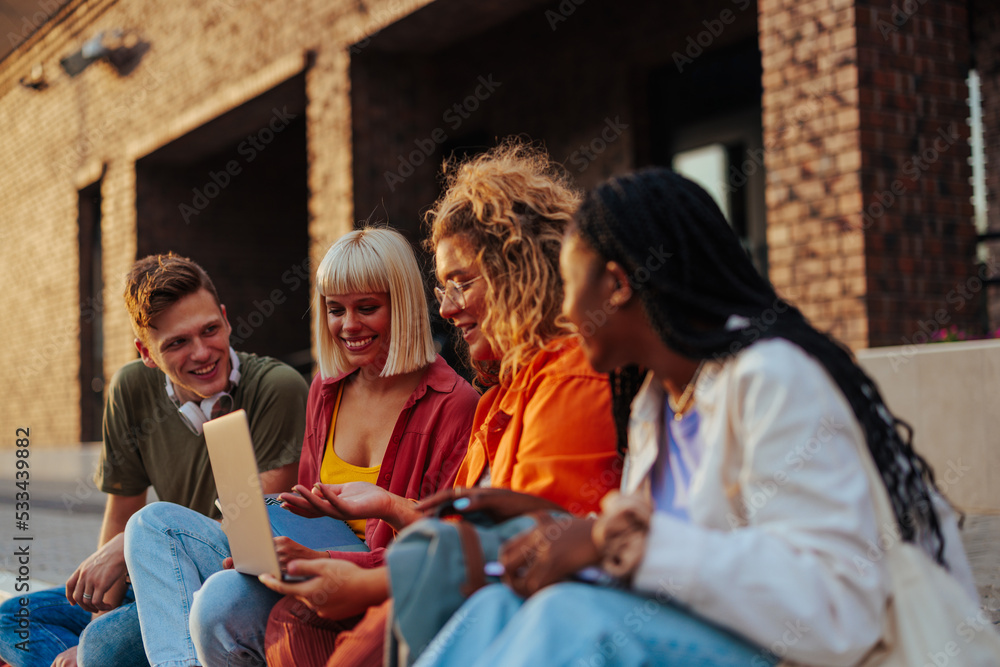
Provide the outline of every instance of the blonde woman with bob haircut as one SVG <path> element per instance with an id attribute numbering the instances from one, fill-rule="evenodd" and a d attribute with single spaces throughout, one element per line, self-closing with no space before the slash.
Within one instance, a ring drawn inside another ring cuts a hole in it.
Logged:
<path id="1" fill-rule="evenodd" d="M 390 320 L 397 325 L 391 328 L 388 353 L 380 373 L 382 377 L 401 375 L 421 370 L 435 361 L 436 354 L 431 332 L 426 299 L 418 265 L 407 241 L 397 232 L 383 228 L 365 228 L 348 233 L 330 248 L 317 270 L 313 306 L 316 312 L 326 312 L 326 295 L 345 294 L 355 292 L 376 292 L 390 295 Z M 322 377 L 334 377 L 354 368 L 349 352 L 329 335 L 327 320 L 316 317 L 314 321 L 314 332 L 317 343 L 319 368 Z"/>
<path id="2" fill-rule="evenodd" d="M 430 334 L 429 316 L 419 269 L 410 245 L 400 233 L 386 228 L 361 228 L 342 236 L 328 251 L 315 276 L 314 319 L 320 370 L 311 384 L 307 401 L 305 434 L 295 490 L 304 493 L 321 482 L 349 508 L 372 493 L 393 494 L 416 501 L 452 484 L 466 449 L 478 393 L 436 354 Z M 152 586 L 161 614 L 191 614 L 182 625 L 190 630 L 189 636 L 144 643 L 151 664 L 264 665 L 264 637 L 269 611 L 281 597 L 252 578 L 231 570 L 228 543 L 218 524 L 177 508 L 144 521 L 130 532 L 133 539 L 163 541 L 164 562 L 138 564 L 132 575 L 175 584 Z M 354 550 L 314 551 L 286 537 L 275 537 L 275 546 L 283 569 L 293 559 L 314 564 L 345 559 L 365 569 L 381 565 L 386 547 L 396 535 L 391 523 L 364 513 L 342 512 L 339 516 L 368 547 L 355 543 Z M 166 646 L 169 650 L 151 651 L 152 645 Z"/>
<path id="3" fill-rule="evenodd" d="M 460 332 L 479 383 L 488 388 L 477 408 L 469 450 L 456 479 L 456 487 L 473 487 L 464 511 L 480 511 L 499 523 L 537 508 L 562 508 L 580 516 L 598 509 L 600 497 L 619 483 L 620 471 L 608 376 L 592 370 L 578 342 L 559 320 L 563 292 L 558 265 L 562 239 L 581 197 L 544 152 L 520 143 L 508 142 L 463 164 L 450 164 L 445 192 L 427 215 L 431 233 L 427 248 L 435 253 L 438 301 L 442 318 L 449 319 Z M 268 624 L 267 649 L 268 664 L 322 665 L 375 664 L 382 654 L 389 593 L 398 591 L 389 551 L 388 568 L 361 570 L 343 561 L 327 567 L 327 582 L 283 583 L 265 575 L 260 579 L 273 589 L 293 594 L 331 622 L 303 624 L 287 599 L 274 608 Z M 437 503 L 448 500 L 451 489 L 417 507 L 400 497 L 385 498 L 382 511 L 401 529 L 424 517 Z M 322 486 L 303 497 L 336 516 L 342 501 Z M 410 595 L 429 610 L 440 613 L 439 595 L 446 584 L 435 580 L 437 588 Z M 365 619 L 349 633 L 336 637 L 342 621 L 370 607 Z M 315 573 L 309 563 L 292 563 L 289 573 Z M 426 560 L 449 557 L 440 551 Z"/>

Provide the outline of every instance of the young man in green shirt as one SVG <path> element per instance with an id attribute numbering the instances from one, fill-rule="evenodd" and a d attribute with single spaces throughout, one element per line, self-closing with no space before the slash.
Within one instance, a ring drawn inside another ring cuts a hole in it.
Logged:
<path id="1" fill-rule="evenodd" d="M 295 482 L 304 429 L 307 384 L 295 370 L 271 358 L 233 351 L 229 345 L 231 326 L 211 280 L 200 265 L 170 253 L 137 260 L 126 281 L 125 300 L 136 336 L 135 344 L 141 358 L 120 368 L 110 383 L 104 417 L 103 451 L 94 482 L 108 495 L 97 551 L 81 564 L 62 588 L 27 595 L 27 606 L 14 597 L 0 608 L 0 656 L 15 667 L 127 666 L 146 664 L 134 601 L 128 581 L 123 549 L 123 532 L 128 519 L 146 504 L 147 489 L 152 485 L 160 500 L 173 502 L 217 518 L 215 486 L 202 431 L 204 421 L 239 408 L 247 411 L 264 493 L 288 491 Z M 23 635 L 17 612 L 25 607 L 30 613 L 30 632 Z"/>

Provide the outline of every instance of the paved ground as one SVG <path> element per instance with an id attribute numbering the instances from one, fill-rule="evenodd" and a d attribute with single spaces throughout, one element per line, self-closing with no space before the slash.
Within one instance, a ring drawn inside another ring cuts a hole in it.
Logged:
<path id="1" fill-rule="evenodd" d="M 29 458 L 28 507 L 27 530 L 20 530 L 17 524 L 17 494 L 23 490 L 15 485 L 14 451 L 5 451 L 0 456 L 4 462 L 0 481 L 0 598 L 22 591 L 16 590 L 19 567 L 15 553 L 19 548 L 29 547 L 29 587 L 33 590 L 64 582 L 80 562 L 95 550 L 99 533 L 105 496 L 95 489 L 91 477 L 98 456 L 96 448 L 76 446 L 53 450 L 33 449 Z M 31 537 L 30 541 L 15 538 Z"/>
<path id="2" fill-rule="evenodd" d="M 7 451 L 0 454 L 0 536 L 0 599 L 14 594 L 19 566 L 14 555 L 17 547 L 30 545 L 30 590 L 63 584 L 82 560 L 91 554 L 96 546 L 104 503 L 104 495 L 95 489 L 91 477 L 97 458 L 97 448 L 75 446 L 56 450 L 33 450 L 30 457 L 32 477 L 29 482 L 30 501 L 28 530 L 17 530 L 15 512 L 15 493 L 20 490 L 15 486 L 13 452 Z M 986 516 L 966 517 L 963 539 L 972 564 L 983 605 L 995 622 L 1000 622 L 1000 515 Z M 32 541 L 15 541 L 14 537 L 32 537 Z"/>

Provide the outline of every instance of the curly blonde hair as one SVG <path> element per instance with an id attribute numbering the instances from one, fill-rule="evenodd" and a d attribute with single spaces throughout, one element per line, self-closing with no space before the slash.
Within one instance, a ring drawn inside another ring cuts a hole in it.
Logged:
<path id="1" fill-rule="evenodd" d="M 486 386 L 497 384 L 508 385 L 512 377 L 554 338 L 571 333 L 570 327 L 560 317 L 563 291 L 558 265 L 563 235 L 583 197 L 543 150 L 518 141 L 508 140 L 486 153 L 464 162 L 446 162 L 444 166 L 446 191 L 424 217 L 431 230 L 425 246 L 432 254 L 443 239 L 463 236 L 474 250 L 486 287 L 486 312 L 479 326 L 484 337 L 502 356 L 499 364 L 471 361 L 479 383 Z"/>

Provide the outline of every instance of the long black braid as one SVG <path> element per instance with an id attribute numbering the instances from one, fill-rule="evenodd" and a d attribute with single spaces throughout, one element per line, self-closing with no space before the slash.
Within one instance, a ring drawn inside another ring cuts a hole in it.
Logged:
<path id="1" fill-rule="evenodd" d="M 921 543 L 944 566 L 944 538 L 929 495 L 935 479 L 927 462 L 911 448 L 911 428 L 889 412 L 874 382 L 856 363 L 847 347 L 811 326 L 799 310 L 779 298 L 770 283 L 760 275 L 714 201 L 700 186 L 667 169 L 650 169 L 611 179 L 589 193 L 576 215 L 579 233 L 598 253 L 624 267 L 655 331 L 668 346 L 691 359 L 720 359 L 732 355 L 760 339 L 783 338 L 801 347 L 824 366 L 846 397 L 865 434 L 867 445 L 883 479 L 904 540 Z M 639 387 L 640 373 L 633 367 L 612 373 L 613 409 L 621 445 L 628 419 L 628 407 Z M 740 327 L 726 326 L 733 315 L 744 318 Z"/>

